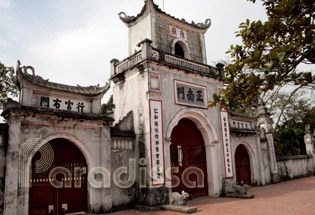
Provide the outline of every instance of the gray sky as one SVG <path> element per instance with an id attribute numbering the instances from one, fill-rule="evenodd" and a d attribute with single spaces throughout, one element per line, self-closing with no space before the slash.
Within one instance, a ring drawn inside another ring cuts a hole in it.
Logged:
<path id="1" fill-rule="evenodd" d="M 22 64 L 34 66 L 36 74 L 52 81 L 72 85 L 78 84 L 83 86 L 103 84 L 109 79 L 110 68 L 110 60 L 114 58 L 121 60 L 128 56 L 128 29 L 120 20 L 117 14 L 123 10 L 128 15 L 137 15 L 141 10 L 144 4 L 143 0 L 44 0 L 0 0 L 0 61 L 7 66 L 15 66 L 18 58 Z M 164 0 L 165 11 L 177 18 L 183 18 L 188 21 L 203 22 L 209 17 L 212 21 L 212 25 L 205 35 L 206 40 L 208 64 L 212 65 L 219 60 L 227 60 L 229 56 L 225 54 L 231 45 L 241 42 L 235 36 L 234 32 L 238 30 L 239 24 L 248 18 L 251 20 L 266 19 L 265 11 L 260 2 L 254 4 L 245 0 Z M 154 0 L 154 2 L 162 7 L 162 0 Z"/>

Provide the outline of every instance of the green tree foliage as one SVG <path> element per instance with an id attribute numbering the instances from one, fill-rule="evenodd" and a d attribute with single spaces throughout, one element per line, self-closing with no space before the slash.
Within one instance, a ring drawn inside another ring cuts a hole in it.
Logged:
<path id="1" fill-rule="evenodd" d="M 12 69 L 11 67 L 7 67 L 3 64 L 0 61 L 0 104 L 2 105 L 7 102 L 8 97 L 11 96 L 17 96 L 17 91 L 16 86 L 12 82 L 10 78 L 10 70 Z"/>
<path id="2" fill-rule="evenodd" d="M 306 125 L 310 125 L 310 129 L 313 131 L 315 131 L 315 107 L 312 108 L 312 109 L 305 114 L 304 123 Z"/>
<path id="3" fill-rule="evenodd" d="M 115 106 L 113 103 L 113 95 L 111 95 L 111 96 L 108 101 L 108 102 L 101 105 L 101 114 L 107 114 L 114 110 Z"/>
<path id="4" fill-rule="evenodd" d="M 278 86 L 290 83 L 298 87 L 308 85 L 314 83 L 315 75 L 310 72 L 298 72 L 296 69 L 299 64 L 304 63 L 315 63 L 315 0 L 262 0 L 266 10 L 268 20 L 264 22 L 246 20 L 246 22 L 240 24 L 238 33 L 236 31 L 236 36 L 242 39 L 242 45 L 231 45 L 229 52 L 232 58 L 232 63 L 226 66 L 224 73 L 225 73 L 224 83 L 226 87 L 219 95 L 214 94 L 210 106 L 214 106 L 218 104 L 222 107 L 243 112 L 256 106 L 259 98 L 266 93 L 272 91 Z M 254 0 L 249 1 L 256 2 Z"/>
<path id="5" fill-rule="evenodd" d="M 281 126 L 274 132 L 274 136 L 275 152 L 277 157 L 282 156 L 289 156 L 306 154 L 306 147 L 304 141 L 304 130 L 298 127 L 293 127 Z"/>

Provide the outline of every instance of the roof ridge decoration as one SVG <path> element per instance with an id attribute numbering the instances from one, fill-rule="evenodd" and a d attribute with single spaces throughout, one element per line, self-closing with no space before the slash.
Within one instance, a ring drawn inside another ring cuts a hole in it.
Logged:
<path id="1" fill-rule="evenodd" d="M 46 80 L 42 77 L 35 74 L 35 69 L 31 66 L 26 66 L 20 67 L 21 64 L 19 60 L 17 62 L 16 73 L 16 75 L 14 75 L 14 69 L 11 69 L 11 71 L 10 75 L 13 82 L 18 86 L 19 86 L 21 81 L 20 79 L 22 79 L 26 80 L 35 85 L 46 88 L 67 92 L 79 94 L 90 96 L 96 96 L 94 95 L 104 94 L 109 90 L 111 81 L 106 82 L 105 86 L 100 87 L 99 84 L 95 86 L 90 86 L 84 87 L 79 85 L 75 86 L 68 85 L 51 82 L 47 78 Z M 28 74 L 28 70 L 32 70 L 32 74 Z"/>
<path id="2" fill-rule="evenodd" d="M 189 23 L 184 19 L 179 19 L 167 13 L 161 9 L 160 9 L 158 5 L 153 2 L 153 0 L 145 0 L 145 3 L 141 11 L 138 15 L 134 16 L 129 16 L 124 12 L 122 12 L 118 13 L 119 17 L 125 24 L 129 24 L 134 22 L 140 17 L 144 14 L 147 8 L 151 8 L 149 6 L 151 3 L 152 5 L 155 10 L 156 11 L 170 17 L 183 23 L 201 29 L 208 29 L 211 25 L 211 21 L 210 19 L 206 19 L 204 23 L 200 22 L 201 23 L 196 23 L 193 21 L 190 23 Z"/>

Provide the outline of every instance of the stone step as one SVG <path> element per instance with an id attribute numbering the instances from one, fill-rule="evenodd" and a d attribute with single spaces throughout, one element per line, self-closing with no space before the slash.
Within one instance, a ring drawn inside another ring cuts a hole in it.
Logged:
<path id="1" fill-rule="evenodd" d="M 185 206 L 169 205 L 162 205 L 161 208 L 163 210 L 167 210 L 179 212 L 186 213 L 188 214 L 193 213 L 197 211 L 197 208 L 195 207 Z"/>

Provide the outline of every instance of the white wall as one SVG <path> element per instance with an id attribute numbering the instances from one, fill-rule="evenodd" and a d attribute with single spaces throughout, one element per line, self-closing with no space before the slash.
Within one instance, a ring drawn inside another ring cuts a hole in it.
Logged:
<path id="1" fill-rule="evenodd" d="M 315 161 L 314 157 L 306 155 L 301 155 L 297 156 L 293 156 L 283 157 L 277 158 L 278 174 L 279 174 L 280 180 L 285 180 L 299 178 L 314 175 L 315 173 Z"/>

